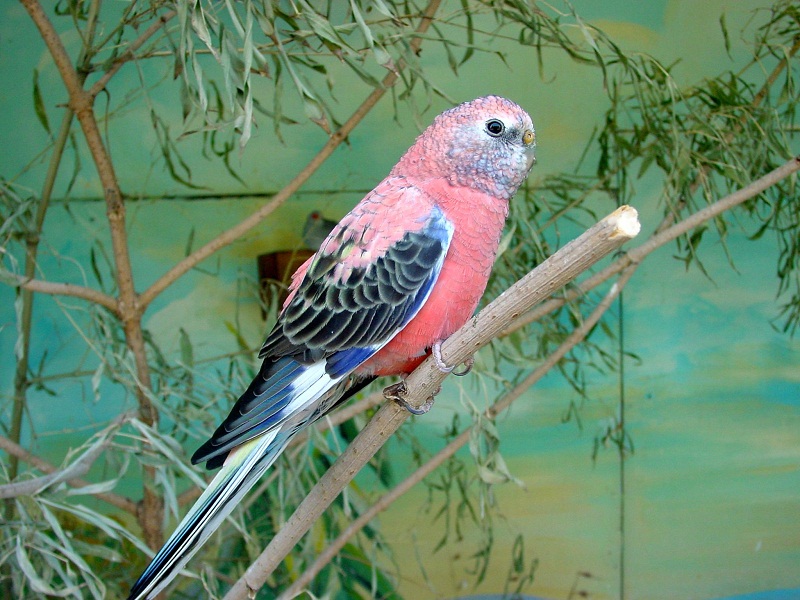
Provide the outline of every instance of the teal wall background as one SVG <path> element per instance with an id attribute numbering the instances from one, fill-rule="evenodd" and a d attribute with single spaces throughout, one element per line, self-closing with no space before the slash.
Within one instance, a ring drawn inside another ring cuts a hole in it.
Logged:
<path id="1" fill-rule="evenodd" d="M 705 247 L 704 262 L 714 281 L 672 259 L 670 247 L 649 258 L 624 293 L 625 348 L 642 359 L 626 365 L 627 426 L 636 450 L 626 461 L 623 491 L 617 453 L 609 447 L 592 460 L 593 440 L 617 412 L 618 380 L 598 375 L 591 383 L 580 427 L 562 422 L 569 402 L 579 398 L 551 375 L 499 420 L 503 455 L 524 486 L 499 485 L 498 553 L 487 582 L 477 590 L 463 587 L 477 533 L 434 555 L 442 526 L 423 510 L 425 491 L 411 492 L 380 519 L 402 566 L 401 593 L 408 598 L 443 598 L 465 593 L 502 591 L 515 535 L 524 535 L 527 556 L 540 560 L 531 593 L 550 598 L 568 598 L 571 589 L 587 591 L 590 598 L 706 599 L 783 589 L 773 598 L 800 598 L 800 342 L 770 327 L 777 314 L 775 260 L 776 246 L 768 236 L 755 243 L 734 232 L 727 241 L 736 269 L 731 268 L 722 246 Z M 407 112 L 396 123 L 387 98 L 336 153 L 342 161 L 322 168 L 300 194 L 249 235 L 182 278 L 150 309 L 145 322 L 166 351 L 178 352 L 180 328 L 189 333 L 199 360 L 237 349 L 225 321 L 237 322 L 254 348 L 265 333 L 259 309 L 240 289 L 255 278 L 255 255 L 298 246 L 304 215 L 316 208 L 337 219 L 386 173 L 420 129 Z M 267 127 L 258 130 L 237 164 L 246 187 L 203 159 L 191 138 L 184 143 L 191 167 L 212 198 L 162 200 L 164 196 L 186 193 L 163 171 L 144 102 L 112 119 L 108 133 L 124 191 L 142 198 L 128 205 L 137 284 L 143 289 L 183 255 L 190 237 L 196 246 L 250 214 L 264 200 L 226 194 L 275 191 L 285 184 L 325 141 L 323 132 L 309 123 L 289 127 L 281 145 Z M 608 105 L 599 85 L 600 74 L 553 54 L 545 57 L 544 79 L 539 77 L 533 52 L 498 38 L 497 49 L 508 53 L 507 69 L 487 57 L 467 63 L 456 78 L 440 55 L 423 52 L 423 59 L 448 95 L 458 102 L 487 93 L 507 95 L 529 110 L 537 126 L 538 162 L 531 179 L 575 166 L 590 131 Z M 763 2 L 741 0 L 624 2 L 575 1 L 578 12 L 624 46 L 652 54 L 666 64 L 678 60 L 675 76 L 689 84 L 730 65 L 746 51 L 735 34 L 727 55 L 718 21 L 724 12 L 729 30 L 737 33 Z M 0 4 L 0 79 L 13 84 L 0 87 L 0 135 L 4 173 L 22 173 L 17 182 L 38 191 L 45 166 L 38 154 L 47 137 L 41 129 L 33 129 L 30 72 L 38 65 L 46 101 L 63 99 L 62 88 L 27 16 L 17 3 Z M 61 281 L 92 281 L 83 268 L 92 238 L 105 236 L 104 210 L 93 169 L 83 168 L 68 205 L 60 204 L 48 215 L 43 275 Z M 33 394 L 30 409 L 39 453 L 57 462 L 69 445 L 135 402 L 108 386 L 97 403 L 81 387 L 56 380 L 49 383 L 54 394 Z M 84 369 L 93 370 L 98 364 L 62 313 L 73 301 L 39 297 L 33 363 L 47 351 L 53 373 L 74 364 L 75 352 L 85 354 Z M 14 294 L 4 286 L 0 291 L 0 408 L 8 410 L 13 378 Z M 456 387 L 448 387 L 429 414 L 412 425 L 434 447 L 454 412 L 465 413 Z M 165 82 L 148 92 L 148 100 L 180 119 L 177 89 L 155 65 L 142 65 L 148 76 Z M 636 203 L 646 234 L 659 222 L 658 191 L 642 181 Z M 347 115 L 362 99 L 340 96 L 340 114 Z M 135 147 L 114 142 L 131 138 L 130 131 L 144 131 Z M 426 122 L 448 104 L 440 98 L 426 114 Z M 341 68 L 334 73 L 342 90 L 351 76 Z M 464 382 L 465 392 L 480 398 L 476 383 Z"/>

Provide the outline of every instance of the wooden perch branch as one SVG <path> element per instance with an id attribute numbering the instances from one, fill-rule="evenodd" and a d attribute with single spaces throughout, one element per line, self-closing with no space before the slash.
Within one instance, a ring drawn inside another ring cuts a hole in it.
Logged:
<path id="1" fill-rule="evenodd" d="M 510 391 L 485 411 L 484 416 L 491 419 L 507 408 L 542 377 L 577 344 L 584 339 L 622 290 L 642 261 L 649 253 L 680 235 L 685 228 L 683 223 L 676 224 L 674 229 L 670 229 L 671 215 L 658 226 L 654 235 L 669 232 L 659 237 L 657 245 L 651 245 L 649 241 L 616 261 L 612 265 L 569 290 L 565 297 L 554 298 L 542 303 L 506 328 L 500 335 L 505 336 L 555 310 L 566 302 L 596 287 L 621 270 L 620 277 L 592 313 L 541 365 Z M 287 589 L 283 591 L 278 600 L 288 600 L 301 592 L 313 579 L 341 550 L 347 542 L 380 513 L 446 461 L 468 442 L 470 433 L 468 429 L 452 440 L 449 444 L 411 475 L 383 496 L 348 526 Z M 728 209 L 756 195 L 768 187 L 777 183 L 800 168 L 800 158 L 788 162 L 758 181 L 758 185 L 751 186 L 712 205 L 714 209 L 703 214 L 705 219 L 717 216 L 720 209 Z M 637 262 L 630 263 L 630 254 L 634 254 Z M 699 218 L 693 218 L 690 222 L 697 226 Z M 373 399 L 374 394 L 361 402 Z"/>
<path id="2" fill-rule="evenodd" d="M 442 351 L 446 361 L 452 364 L 465 360 L 494 337 L 523 311 L 538 303 L 586 269 L 636 235 L 640 229 L 635 209 L 626 206 L 619 209 L 554 254 L 504 293 L 443 344 Z M 262 586 L 271 573 L 347 484 L 408 417 L 408 412 L 395 403 L 389 402 L 384 405 L 309 493 L 267 547 L 225 596 L 225 600 L 246 599 Z M 405 380 L 408 391 L 405 400 L 414 407 L 423 406 L 439 387 L 445 376 L 436 366 L 432 359 L 428 359 Z"/>
<path id="3" fill-rule="evenodd" d="M 335 539 L 327 545 L 314 562 L 279 596 L 277 600 L 289 600 L 297 596 L 342 549 L 354 535 L 364 527 L 381 512 L 385 510 L 396 500 L 423 480 L 469 442 L 472 428 L 468 427 L 434 456 L 398 485 L 384 495 L 357 518 Z M 613 284 L 603 299 L 592 312 L 562 343 L 546 360 L 521 382 L 491 406 L 484 413 L 484 417 L 491 420 L 505 410 L 529 388 L 537 382 L 571 350 L 585 338 L 618 296 L 633 274 L 636 267 L 631 266 L 621 274 L 617 282 Z"/>

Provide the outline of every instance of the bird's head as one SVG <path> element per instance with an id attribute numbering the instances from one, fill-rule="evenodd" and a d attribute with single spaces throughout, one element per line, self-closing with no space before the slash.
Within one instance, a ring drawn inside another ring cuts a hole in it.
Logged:
<path id="1" fill-rule="evenodd" d="M 535 131 L 530 116 L 516 104 L 499 96 L 486 96 L 457 106 L 440 114 L 421 135 L 395 168 L 395 173 L 447 179 L 452 185 L 470 187 L 500 198 L 510 198 L 522 183 L 535 161 Z"/>

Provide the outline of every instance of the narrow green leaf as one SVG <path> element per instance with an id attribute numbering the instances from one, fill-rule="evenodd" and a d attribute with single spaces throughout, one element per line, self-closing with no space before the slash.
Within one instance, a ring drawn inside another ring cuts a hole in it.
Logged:
<path id="1" fill-rule="evenodd" d="M 93 393 L 94 399 L 96 403 L 100 401 L 100 387 L 105 369 L 106 363 L 102 360 L 92 375 L 91 380 L 91 385 Z"/>
<path id="2" fill-rule="evenodd" d="M 69 139 L 71 147 L 73 151 L 73 167 L 70 179 L 67 184 L 64 197 L 67 198 L 70 194 L 73 187 L 77 180 L 82 168 L 81 157 L 78 147 L 76 137 L 74 133 L 70 133 Z M 68 204 L 66 204 L 66 205 L 68 209 Z"/>
<path id="3" fill-rule="evenodd" d="M 17 538 L 17 543 L 15 549 L 15 556 L 17 565 L 23 573 L 30 584 L 33 591 L 42 594 L 59 597 L 64 597 L 64 594 L 60 593 L 52 587 L 40 576 L 32 563 L 19 538 Z"/>
<path id="4" fill-rule="evenodd" d="M 191 226 L 189 234 L 185 246 L 184 252 L 184 256 L 188 256 L 192 252 L 195 235 L 195 226 Z"/>
<path id="5" fill-rule="evenodd" d="M 511 229 L 502 238 L 498 247 L 497 255 L 495 261 L 497 261 L 508 249 L 510 244 L 513 239 L 517 229 L 516 223 L 513 223 Z"/>
<path id="6" fill-rule="evenodd" d="M 187 367 L 191 369 L 194 365 L 193 347 L 188 334 L 182 326 L 179 330 L 179 339 L 182 363 Z"/>
<path id="7" fill-rule="evenodd" d="M 93 273 L 101 288 L 104 286 L 104 282 L 103 277 L 98 265 L 97 258 L 94 247 L 90 248 L 90 265 Z"/>
<path id="8" fill-rule="evenodd" d="M 354 18 L 365 39 L 367 47 L 372 48 L 374 44 L 374 40 L 370 29 L 363 18 L 355 0 L 350 0 L 350 4 L 353 15 Z"/>
<path id="9" fill-rule="evenodd" d="M 33 73 L 33 100 L 35 113 L 40 123 L 48 134 L 52 135 L 45 107 L 43 100 L 39 83 L 39 73 L 38 69 L 34 68 Z"/>
<path id="10" fill-rule="evenodd" d="M 731 46 L 729 33 L 727 25 L 725 12 L 722 12 L 719 19 L 719 22 L 723 37 L 725 49 L 727 54 L 729 58 L 732 58 L 731 53 Z"/>
<path id="11" fill-rule="evenodd" d="M 240 350 L 249 350 L 250 346 L 241 334 L 237 327 L 233 323 L 229 321 L 225 321 L 225 326 L 228 331 L 233 334 L 236 340 L 238 346 Z"/>

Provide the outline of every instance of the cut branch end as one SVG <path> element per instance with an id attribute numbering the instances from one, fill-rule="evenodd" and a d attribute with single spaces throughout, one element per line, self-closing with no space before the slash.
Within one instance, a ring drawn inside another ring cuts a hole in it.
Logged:
<path id="1" fill-rule="evenodd" d="M 607 219 L 615 228 L 610 235 L 611 239 L 619 236 L 630 239 L 638 235 L 641 229 L 641 225 L 638 219 L 638 211 L 634 208 L 624 204 L 608 216 Z"/>

